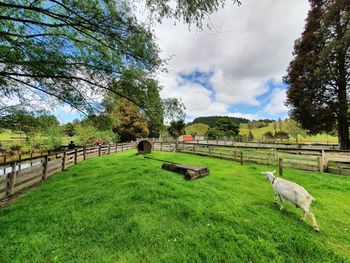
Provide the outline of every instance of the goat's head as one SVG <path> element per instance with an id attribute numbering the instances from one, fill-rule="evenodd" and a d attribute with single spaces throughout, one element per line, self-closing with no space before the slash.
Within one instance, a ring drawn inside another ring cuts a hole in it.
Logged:
<path id="1" fill-rule="evenodd" d="M 276 171 L 275 170 L 273 171 L 261 171 L 261 173 L 266 175 L 266 180 L 272 180 L 270 179 L 275 177 L 274 174 Z"/>

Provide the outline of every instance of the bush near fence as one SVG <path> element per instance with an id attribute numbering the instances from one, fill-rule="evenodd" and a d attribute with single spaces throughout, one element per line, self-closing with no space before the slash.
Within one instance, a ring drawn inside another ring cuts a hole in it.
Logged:
<path id="1" fill-rule="evenodd" d="M 0 165 L 0 170 L 2 174 L 0 174 L 0 200 L 1 200 L 18 192 L 25 188 L 32 186 L 47 178 L 57 172 L 65 169 L 72 165 L 76 164 L 79 162 L 90 158 L 102 156 L 108 154 L 120 152 L 130 149 L 135 148 L 135 142 L 131 142 L 127 143 L 124 143 L 112 145 L 90 146 L 77 148 L 76 149 L 37 157 L 31 157 L 23 159 L 4 163 Z"/>

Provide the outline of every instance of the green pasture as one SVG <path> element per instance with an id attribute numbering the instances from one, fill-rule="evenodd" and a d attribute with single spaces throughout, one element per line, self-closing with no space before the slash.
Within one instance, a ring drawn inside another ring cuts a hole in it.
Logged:
<path id="1" fill-rule="evenodd" d="M 339 137 L 326 134 L 316 134 L 318 135 L 307 136 L 305 137 L 299 136 L 299 143 L 328 143 L 337 144 L 338 142 L 338 138 Z M 262 140 L 263 136 L 266 132 L 270 132 L 274 133 L 275 131 L 273 127 L 273 123 L 271 123 L 266 127 L 252 129 L 252 133 L 254 137 L 254 140 L 257 141 Z M 247 128 L 247 124 L 241 124 L 240 127 L 240 134 L 243 135 L 248 135 L 249 133 L 249 129 Z M 290 138 L 289 141 L 295 143 L 295 138 Z"/>
<path id="2" fill-rule="evenodd" d="M 87 160 L 54 175 L 37 187 L 29 191 L 12 205 L 0 209 L 0 262 L 350 262 L 350 177 L 307 172 L 285 169 L 285 178 L 296 182 L 305 187 L 316 199 L 312 209 L 316 216 L 321 229 L 320 233 L 314 232 L 309 217 L 306 222 L 299 221 L 302 211 L 287 203 L 283 212 L 273 202 L 272 187 L 259 171 L 276 169 L 272 167 L 248 164 L 242 166 L 235 162 L 181 153 L 154 152 L 150 156 L 180 163 L 208 166 L 211 172 L 210 176 L 193 181 L 184 181 L 183 176 L 161 169 L 161 161 L 146 159 L 133 150 Z"/>

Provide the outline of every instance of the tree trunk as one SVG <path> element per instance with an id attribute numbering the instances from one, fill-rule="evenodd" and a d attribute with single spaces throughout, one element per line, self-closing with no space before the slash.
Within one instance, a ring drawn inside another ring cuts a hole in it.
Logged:
<path id="1" fill-rule="evenodd" d="M 340 149 L 350 149 L 349 128 L 349 123 L 347 110 L 348 110 L 346 94 L 346 87 L 344 91 L 339 89 L 338 99 L 339 97 L 339 103 L 338 124 L 338 140 Z"/>
<path id="2" fill-rule="evenodd" d="M 338 86 L 338 101 L 339 105 L 338 110 L 338 140 L 340 149 L 350 149 L 349 126 L 348 109 L 347 90 L 346 92 L 347 84 L 346 76 L 345 55 L 347 53 L 339 52 L 338 55 L 338 67 L 339 77 L 337 82 Z"/>

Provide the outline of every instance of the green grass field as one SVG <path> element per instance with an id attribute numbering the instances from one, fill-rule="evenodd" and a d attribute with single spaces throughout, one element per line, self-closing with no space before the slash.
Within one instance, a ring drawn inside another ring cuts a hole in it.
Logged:
<path id="1" fill-rule="evenodd" d="M 184 163 L 209 166 L 212 175 L 193 181 L 185 181 L 182 176 L 160 169 L 161 162 L 136 156 L 134 150 L 126 152 L 87 160 L 53 176 L 39 186 L 31 190 L 10 206 L 0 209 L 0 262 L 350 262 L 350 178 L 328 174 L 312 173 L 285 169 L 285 177 L 302 185 L 317 199 L 312 208 L 319 222 L 321 233 L 313 232 L 310 218 L 305 222 L 299 221 L 302 211 L 289 204 L 285 205 L 285 211 L 280 211 L 274 203 L 271 185 L 264 178 L 260 171 L 274 168 L 257 165 L 240 165 L 234 162 L 178 153 L 153 152 L 153 157 Z"/>

